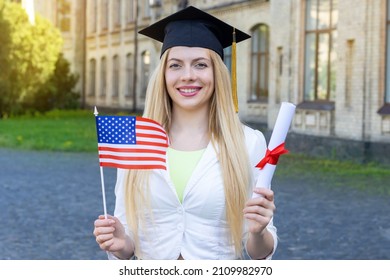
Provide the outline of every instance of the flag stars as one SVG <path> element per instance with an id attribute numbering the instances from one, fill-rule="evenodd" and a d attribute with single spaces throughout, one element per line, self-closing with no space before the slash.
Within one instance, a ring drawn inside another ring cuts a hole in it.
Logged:
<path id="1" fill-rule="evenodd" d="M 97 116 L 98 135 L 98 139 L 99 143 L 118 144 L 136 144 L 135 131 L 135 117 L 123 117 L 109 116 L 101 117 Z"/>

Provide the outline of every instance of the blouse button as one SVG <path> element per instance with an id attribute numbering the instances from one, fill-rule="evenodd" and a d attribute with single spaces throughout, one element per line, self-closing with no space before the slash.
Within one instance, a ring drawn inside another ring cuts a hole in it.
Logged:
<path id="1" fill-rule="evenodd" d="M 177 228 L 179 231 L 183 231 L 183 226 L 180 222 L 177 226 Z"/>

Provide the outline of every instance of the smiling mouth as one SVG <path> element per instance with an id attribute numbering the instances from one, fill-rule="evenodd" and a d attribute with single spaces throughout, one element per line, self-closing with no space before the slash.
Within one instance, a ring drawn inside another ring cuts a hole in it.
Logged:
<path id="1" fill-rule="evenodd" d="M 196 87 L 198 88 L 178 88 L 179 93 L 184 96 L 189 97 L 196 95 L 200 90 L 202 88 L 198 87 L 200 88 Z"/>

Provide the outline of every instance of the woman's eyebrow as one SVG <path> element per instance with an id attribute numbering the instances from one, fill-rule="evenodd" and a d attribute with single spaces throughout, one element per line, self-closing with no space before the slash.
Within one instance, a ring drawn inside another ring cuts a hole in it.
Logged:
<path id="1" fill-rule="evenodd" d="M 211 60 L 205 57 L 199 57 L 191 60 L 192 61 L 196 61 L 205 60 L 209 61 Z M 180 62 L 184 60 L 178 58 L 172 57 L 174 58 L 169 58 L 168 61 L 178 61 Z"/>

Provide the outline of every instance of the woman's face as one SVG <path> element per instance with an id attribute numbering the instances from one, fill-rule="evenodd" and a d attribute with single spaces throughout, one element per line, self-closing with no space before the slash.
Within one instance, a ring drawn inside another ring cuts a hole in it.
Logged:
<path id="1" fill-rule="evenodd" d="M 165 72 L 165 80 L 168 93 L 172 100 L 174 105 L 186 110 L 197 110 L 208 107 L 210 98 L 214 91 L 214 77 L 213 64 L 212 64 L 208 49 L 193 47 L 183 47 L 174 47 L 169 50 Z"/>

